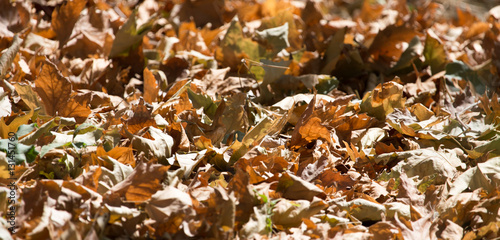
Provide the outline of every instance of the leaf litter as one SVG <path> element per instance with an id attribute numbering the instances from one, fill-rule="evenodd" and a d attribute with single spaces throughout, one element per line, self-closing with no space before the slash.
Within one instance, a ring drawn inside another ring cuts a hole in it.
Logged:
<path id="1" fill-rule="evenodd" d="M 85 1 L 2 1 L 0 11 L 0 151 L 0 235 L 2 239 L 93 239 L 97 238 L 168 239 L 490 239 L 499 237 L 500 102 L 498 98 L 500 62 L 500 12 L 497 1 L 463 8 L 454 7 L 445 1 L 269 1 Z M 16 179 L 16 201 L 10 201 L 9 177 Z M 15 210 L 15 229 L 10 229 L 5 217 L 11 209 Z M 15 167 L 8 160 L 14 155 Z"/>

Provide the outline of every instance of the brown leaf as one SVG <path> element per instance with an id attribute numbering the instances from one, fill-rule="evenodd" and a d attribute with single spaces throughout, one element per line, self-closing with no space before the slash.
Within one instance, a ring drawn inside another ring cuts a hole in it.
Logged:
<path id="1" fill-rule="evenodd" d="M 405 225 L 402 221 L 406 221 L 397 217 L 395 218 L 396 224 L 400 229 L 404 239 L 412 240 L 423 239 L 423 238 L 428 239 L 435 239 L 435 229 L 431 228 L 432 222 L 431 217 L 432 219 L 433 214 L 431 213 L 424 217 L 423 217 L 416 221 L 408 222 L 409 226 Z"/>
<path id="2" fill-rule="evenodd" d="M 252 185 L 250 185 L 250 179 L 248 174 L 242 169 L 237 169 L 236 173 L 228 185 L 229 193 L 234 194 L 239 203 L 236 207 L 236 211 L 235 216 L 237 226 L 240 226 L 247 222 L 252 212 L 253 207 L 256 203 L 256 193 L 252 189 Z"/>
<path id="3" fill-rule="evenodd" d="M 72 86 L 70 82 L 66 77 L 62 76 L 60 72 L 56 66 L 52 62 L 45 60 L 42 67 L 41 71 L 39 75 L 35 81 L 35 90 L 41 98 L 43 103 L 45 107 L 45 111 L 47 114 L 52 116 L 61 115 L 61 111 L 65 109 L 72 92 Z"/>
<path id="4" fill-rule="evenodd" d="M 393 81 L 382 84 L 380 84 L 371 92 L 370 92 L 363 97 L 363 100 L 360 106 L 361 107 L 361 111 L 366 112 L 380 120 L 384 120 L 388 114 L 393 112 L 395 108 L 403 108 L 405 103 L 405 98 L 403 98 L 403 86 Z"/>
<path id="5" fill-rule="evenodd" d="M 38 99 L 38 97 L 31 86 L 25 84 L 17 83 L 13 85 L 16 89 L 16 92 L 19 94 L 23 101 L 27 104 L 29 108 L 34 110 L 35 109 L 42 106 L 42 104 Z"/>
<path id="6" fill-rule="evenodd" d="M 188 236 L 192 236 L 190 229 L 192 226 L 187 222 L 196 215 L 190 195 L 178 189 L 168 185 L 166 188 L 152 195 L 151 199 L 146 206 L 146 212 L 150 218 L 156 221 L 156 233 L 159 237 L 165 234 L 174 234 L 181 230 Z"/>
<path id="7" fill-rule="evenodd" d="M 147 127 L 156 127 L 156 123 L 153 117 L 152 116 L 152 109 L 147 106 L 143 98 L 142 97 L 136 105 L 132 105 L 131 109 L 133 114 L 132 117 L 126 120 L 122 120 L 122 122 L 126 122 L 127 124 L 127 129 L 130 133 L 135 134 L 136 134 L 141 130 Z"/>
<path id="8" fill-rule="evenodd" d="M 30 7 L 28 2 L 18 2 L 4 1 L 0 1 L 0 37 L 6 37 L 10 38 L 14 36 L 14 33 L 17 33 L 26 28 L 29 23 L 30 19 Z"/>
<path id="9" fill-rule="evenodd" d="M 63 109 L 60 110 L 60 114 L 61 116 L 70 117 L 74 117 L 77 122 L 80 123 L 84 122 L 87 117 L 91 114 L 91 111 L 88 105 L 88 102 L 84 100 L 86 99 L 81 99 L 85 101 L 79 103 L 80 98 L 76 98 L 74 97 L 67 100 L 66 105 Z"/>
<path id="10" fill-rule="evenodd" d="M 330 130 L 325 126 L 321 124 L 321 119 L 317 118 L 318 117 L 314 117 L 309 119 L 308 120 L 304 125 L 303 124 L 299 130 L 299 132 L 304 140 L 308 142 L 318 139 L 323 139 L 329 142 L 333 141 L 330 134 L 331 134 Z"/>
<path id="11" fill-rule="evenodd" d="M 104 194 L 104 198 L 109 201 L 117 196 L 123 196 L 125 201 L 141 202 L 145 201 L 151 198 L 152 195 L 162 188 L 162 180 L 166 177 L 166 173 L 170 166 L 165 166 L 158 164 L 144 163 L 140 163 L 134 170 L 125 180 L 116 185 Z"/>
<path id="12" fill-rule="evenodd" d="M 294 130 L 292 134 L 291 143 L 292 146 L 299 145 L 300 141 L 302 140 L 300 132 L 300 128 L 305 124 L 312 114 L 313 114 L 316 102 L 316 94 L 315 94 L 307 106 L 306 110 L 303 112 L 298 122 L 295 126 Z"/>
<path id="13" fill-rule="evenodd" d="M 71 0 L 64 3 L 52 13 L 52 29 L 56 32 L 59 43 L 59 47 L 62 48 L 68 40 L 73 30 L 75 24 L 79 18 L 88 0 Z"/>
<path id="14" fill-rule="evenodd" d="M 278 191 L 283 193 L 282 197 L 293 200 L 304 199 L 312 202 L 313 197 L 324 192 L 319 188 L 313 184 L 302 179 L 290 173 L 285 173 L 280 177 L 278 185 L 277 190 Z"/>
<path id="15" fill-rule="evenodd" d="M 107 152 L 105 151 L 103 147 L 99 146 L 96 151 L 96 155 L 99 157 L 105 156 L 109 156 L 123 164 L 127 164 L 135 168 L 136 164 L 136 162 L 133 155 L 133 149 L 129 147 L 115 147 Z"/>
<path id="16" fill-rule="evenodd" d="M 413 29 L 403 26 L 399 26 L 391 25 L 386 28 L 378 33 L 369 48 L 368 52 L 378 64 L 384 64 L 388 67 L 390 63 L 398 60 L 404 50 L 400 47 L 397 47 L 402 43 L 408 43 L 413 38 L 417 35 L 421 35 Z"/>
<path id="17" fill-rule="evenodd" d="M 401 234 L 399 233 L 399 229 L 395 226 L 389 222 L 384 222 L 383 220 L 382 222 L 378 222 L 370 226 L 369 229 L 370 233 L 372 233 L 374 239 L 398 239 L 402 238 Z"/>

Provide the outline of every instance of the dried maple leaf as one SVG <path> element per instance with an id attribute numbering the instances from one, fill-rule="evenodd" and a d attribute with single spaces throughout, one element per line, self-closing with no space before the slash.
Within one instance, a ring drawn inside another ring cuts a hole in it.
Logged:
<path id="1" fill-rule="evenodd" d="M 139 102 L 135 105 L 132 105 L 131 109 L 132 115 L 129 119 L 121 121 L 127 124 L 127 131 L 133 134 L 137 134 L 141 130 L 147 127 L 155 127 L 156 123 L 152 115 L 152 108 L 147 106 L 143 98 L 140 98 Z"/>
<path id="2" fill-rule="evenodd" d="M 123 196 L 125 201 L 142 202 L 150 199 L 152 195 L 162 188 L 162 180 L 166 177 L 166 173 L 169 168 L 168 166 L 163 166 L 159 164 L 142 163 L 137 165 L 133 172 L 124 180 L 113 187 L 104 195 L 105 201 L 116 201 L 115 196 Z"/>
<path id="3" fill-rule="evenodd" d="M 45 107 L 46 113 L 52 116 L 54 116 L 58 113 L 65 108 L 67 102 L 71 95 L 72 87 L 70 82 L 66 77 L 62 76 L 56 65 L 46 59 L 42 67 L 39 75 L 35 81 L 35 90 L 40 96 Z"/>
<path id="4" fill-rule="evenodd" d="M 59 40 L 59 47 L 62 48 L 66 43 L 70 37 L 73 30 L 75 24 L 79 18 L 82 11 L 86 7 L 87 0 L 71 0 L 64 3 L 52 13 L 52 27 L 54 31 L 57 35 L 57 39 Z"/>

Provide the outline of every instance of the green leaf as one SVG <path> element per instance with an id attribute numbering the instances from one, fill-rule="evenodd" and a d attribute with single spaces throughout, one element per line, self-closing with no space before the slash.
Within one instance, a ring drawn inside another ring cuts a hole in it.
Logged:
<path id="1" fill-rule="evenodd" d="M 74 138 L 79 134 L 84 134 L 89 132 L 93 132 L 98 130 L 102 131 L 102 129 L 95 125 L 91 123 L 84 123 L 80 125 L 75 129 L 75 130 L 73 134 L 73 138 Z"/>
<path id="2" fill-rule="evenodd" d="M 409 43 L 408 47 L 407 48 L 401 55 L 401 56 L 395 66 L 392 68 L 392 72 L 394 72 L 408 68 L 412 71 L 413 71 L 412 63 L 415 63 L 417 66 L 417 63 L 421 63 L 420 59 L 419 61 L 419 57 L 423 52 L 423 46 L 418 36 L 415 36 Z"/>
<path id="3" fill-rule="evenodd" d="M 481 79 L 477 72 L 473 70 L 468 66 L 464 63 L 460 61 L 454 61 L 447 64 L 446 69 L 445 78 L 450 79 L 457 79 L 469 81 L 473 85 L 474 89 L 477 93 L 481 95 L 486 92 L 486 86 Z M 449 85 L 452 83 L 447 80 L 447 84 Z M 454 87 L 455 86 L 449 86 Z"/>
<path id="4" fill-rule="evenodd" d="M 335 77 L 332 77 L 328 75 L 317 75 L 318 81 L 318 82 L 315 86 L 316 89 L 318 94 L 327 94 L 338 86 L 339 82 Z"/>
<path id="5" fill-rule="evenodd" d="M 341 54 L 341 50 L 343 49 L 343 46 L 346 30 L 347 29 L 343 28 L 335 33 L 335 34 L 330 40 L 327 47 L 324 58 L 322 60 L 325 64 L 321 71 L 322 74 L 329 74 L 334 70 L 337 63 L 340 58 Z"/>
<path id="6" fill-rule="evenodd" d="M 206 114 L 212 119 L 214 118 L 216 110 L 217 110 L 218 104 L 214 103 L 213 101 L 208 95 L 204 94 L 199 94 L 195 93 L 190 89 L 188 87 L 188 95 L 190 100 L 195 108 L 199 108 L 203 107 L 204 111 L 205 115 Z"/>
<path id="7" fill-rule="evenodd" d="M 435 74 L 444 70 L 447 62 L 447 56 L 444 47 L 438 37 L 432 30 L 428 30 L 424 48 L 423 53 L 425 60 L 426 64 L 430 65 L 432 74 Z"/>
<path id="8" fill-rule="evenodd" d="M 42 171 L 39 172 L 39 175 L 43 175 L 44 176 L 48 179 L 54 179 L 55 175 L 54 177 L 54 172 L 47 173 L 42 170 Z"/>
<path id="9" fill-rule="evenodd" d="M 260 47 L 258 43 L 253 41 L 249 38 L 245 38 L 243 35 L 243 29 L 236 16 L 231 22 L 229 27 L 224 38 L 221 43 L 221 47 L 216 53 L 216 59 L 224 65 L 236 69 L 240 64 L 241 60 L 246 58 L 254 61 L 258 61 L 261 56 L 261 52 L 264 52 L 264 49 Z"/>
<path id="10" fill-rule="evenodd" d="M 124 56 L 128 55 L 128 51 L 132 48 L 137 46 L 137 44 L 141 42 L 143 37 L 148 31 L 152 29 L 154 23 L 158 15 L 152 15 L 148 21 L 142 25 L 137 29 L 136 24 L 136 17 L 137 11 L 133 11 L 128 20 L 121 27 L 116 34 L 115 39 L 113 43 L 109 57 L 111 58 L 119 56 Z"/>
<path id="11" fill-rule="evenodd" d="M 53 143 L 43 146 L 40 152 L 40 157 L 42 157 L 48 152 L 53 149 L 63 146 L 72 144 L 70 143 L 57 142 Z"/>
<path id="12" fill-rule="evenodd" d="M 21 164 L 25 162 L 29 163 L 33 162 L 38 154 L 38 151 L 35 150 L 35 146 L 33 145 L 30 146 L 22 144 L 16 141 L 11 141 L 8 139 L 1 139 L 0 142 L 0 150 L 4 151 L 8 153 L 8 151 L 13 151 L 14 155 L 14 159 L 16 164 Z"/>

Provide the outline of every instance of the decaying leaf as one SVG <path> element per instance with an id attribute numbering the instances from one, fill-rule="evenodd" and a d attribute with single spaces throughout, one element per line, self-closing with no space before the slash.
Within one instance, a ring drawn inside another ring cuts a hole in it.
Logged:
<path id="1" fill-rule="evenodd" d="M 70 37 L 74 27 L 80 15 L 80 13 L 85 7 L 87 0 L 71 0 L 64 3 L 52 13 L 52 27 L 59 41 L 59 46 L 63 47 Z"/>
<path id="2" fill-rule="evenodd" d="M 11 239 L 491 239 L 499 237 L 500 179 L 500 104 L 498 92 L 500 88 L 500 9 L 494 1 L 357 0 L 353 1 L 246 1 L 240 0 L 158 1 L 154 0 L 126 1 L 50 0 L 20 1 L 0 0 L 0 214 L 0 238 Z"/>
<path id="3" fill-rule="evenodd" d="M 384 84 L 378 85 L 373 91 L 368 93 L 363 97 L 363 101 L 361 104 L 361 110 L 366 112 L 380 120 L 382 120 L 395 109 L 404 107 L 405 100 L 403 96 L 403 86 L 395 82 L 389 82 Z"/>

